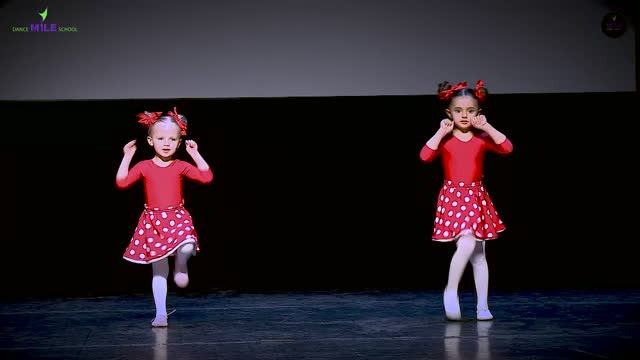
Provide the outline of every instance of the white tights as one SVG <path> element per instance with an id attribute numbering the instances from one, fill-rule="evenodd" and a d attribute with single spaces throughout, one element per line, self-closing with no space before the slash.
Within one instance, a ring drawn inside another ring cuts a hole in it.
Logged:
<path id="1" fill-rule="evenodd" d="M 156 317 L 167 315 L 166 305 L 167 291 L 167 279 L 169 272 L 169 266 L 168 257 L 152 263 L 153 278 L 152 279 L 152 288 L 156 310 Z M 175 267 L 175 271 L 180 272 L 187 272 L 187 262 L 194 250 L 194 244 L 190 243 L 181 246 L 176 252 Z"/>
<path id="2" fill-rule="evenodd" d="M 477 241 L 472 235 L 463 235 L 456 242 L 457 249 L 452 258 L 449 271 L 447 287 L 446 291 L 451 291 L 457 294 L 459 284 L 465 269 L 468 262 L 472 265 L 477 296 L 477 309 L 488 309 L 488 288 L 489 276 L 487 263 L 485 255 L 485 241 Z"/>

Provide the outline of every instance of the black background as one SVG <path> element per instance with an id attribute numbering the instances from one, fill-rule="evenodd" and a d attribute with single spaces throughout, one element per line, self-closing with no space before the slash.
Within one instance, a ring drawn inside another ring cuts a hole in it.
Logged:
<path id="1" fill-rule="evenodd" d="M 3 297 L 44 296 L 85 296 L 150 292 L 151 266 L 129 263 L 121 258 L 145 201 L 141 183 L 126 191 L 116 190 L 114 180 L 124 144 L 135 137 L 140 144 L 133 163 L 154 156 L 134 115 L 142 110 L 165 111 L 174 105 L 190 119 L 190 134 L 215 172 L 214 183 L 208 186 L 185 183 L 186 204 L 198 225 L 202 252 L 190 261 L 191 285 L 187 291 L 195 293 L 227 290 L 258 291 L 358 290 L 367 289 L 443 289 L 454 244 L 435 243 L 429 240 L 437 192 L 443 179 L 440 161 L 423 165 L 417 155 L 444 115 L 434 96 L 384 96 L 378 97 L 280 98 L 0 102 L 5 128 L 2 186 L 5 208 L 2 215 L 4 254 L 2 263 Z M 635 227 L 637 213 L 636 146 L 633 111 L 638 103 L 637 93 L 590 93 L 586 94 L 491 94 L 485 109 L 488 121 L 511 138 L 515 150 L 508 158 L 489 153 L 485 166 L 485 184 L 508 228 L 501 238 L 487 244 L 492 290 L 638 287 L 639 281 L 635 273 Z M 470 270 L 465 275 L 463 288 L 473 289 Z M 190 160 L 183 148 L 178 157 Z"/>

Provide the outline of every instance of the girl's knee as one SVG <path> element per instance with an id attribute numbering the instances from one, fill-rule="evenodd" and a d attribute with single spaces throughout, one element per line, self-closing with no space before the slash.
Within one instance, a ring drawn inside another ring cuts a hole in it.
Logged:
<path id="1" fill-rule="evenodd" d="M 189 255 L 192 254 L 195 248 L 193 243 L 189 243 L 180 247 L 179 252 L 185 255 Z"/>
<path id="2" fill-rule="evenodd" d="M 153 263 L 152 264 L 152 268 L 154 276 L 158 276 L 167 277 L 169 270 L 169 265 L 167 259 L 165 258 Z"/>
<path id="3" fill-rule="evenodd" d="M 484 246 L 485 242 L 483 241 L 477 241 L 475 247 L 474 251 L 470 259 L 471 264 L 475 266 L 476 265 L 481 265 L 486 263 L 486 259 L 485 255 Z"/>
<path id="4" fill-rule="evenodd" d="M 472 236 L 467 235 L 463 235 L 457 240 L 456 245 L 458 249 L 465 251 L 470 251 L 470 252 L 474 250 L 476 245 L 476 239 Z"/>
<path id="5" fill-rule="evenodd" d="M 482 265 L 487 263 L 484 253 L 476 253 L 478 254 L 473 254 L 473 255 L 470 259 L 470 263 L 474 266 Z"/>

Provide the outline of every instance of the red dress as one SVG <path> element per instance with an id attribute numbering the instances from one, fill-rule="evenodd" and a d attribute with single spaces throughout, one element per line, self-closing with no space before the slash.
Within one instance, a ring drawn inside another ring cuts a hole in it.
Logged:
<path id="1" fill-rule="evenodd" d="M 432 237 L 433 241 L 450 241 L 455 240 L 464 233 L 470 233 L 478 240 L 488 240 L 497 238 L 499 233 L 506 228 L 499 216 L 482 182 L 484 157 L 486 151 L 505 155 L 511 153 L 513 148 L 512 143 L 507 139 L 500 144 L 495 144 L 487 134 L 483 132 L 475 135 L 468 141 L 464 142 L 451 134 L 442 140 L 437 150 L 430 149 L 426 144 L 420 152 L 421 159 L 426 162 L 432 162 L 439 154 L 442 159 L 445 177 L 445 181 L 438 195 L 435 221 Z"/>
<path id="2" fill-rule="evenodd" d="M 159 260 L 171 255 L 182 245 L 188 243 L 194 243 L 197 251 L 199 251 L 198 240 L 191 216 L 183 206 L 182 179 L 184 177 L 203 184 L 213 181 L 213 173 L 211 169 L 202 171 L 189 163 L 179 160 L 174 160 L 168 167 L 160 167 L 151 160 L 145 160 L 136 164 L 129 172 L 125 179 L 116 181 L 117 188 L 126 189 L 142 177 L 144 184 L 146 201 L 145 208 L 140 217 L 130 242 L 123 255 L 124 259 L 135 263 L 148 264 Z"/>

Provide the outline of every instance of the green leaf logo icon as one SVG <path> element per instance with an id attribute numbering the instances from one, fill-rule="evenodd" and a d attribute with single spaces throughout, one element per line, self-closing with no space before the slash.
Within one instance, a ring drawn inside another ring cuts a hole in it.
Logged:
<path id="1" fill-rule="evenodd" d="M 42 13 L 37 13 L 42 17 L 42 21 L 43 23 L 46 19 L 48 14 L 48 6 Z"/>

